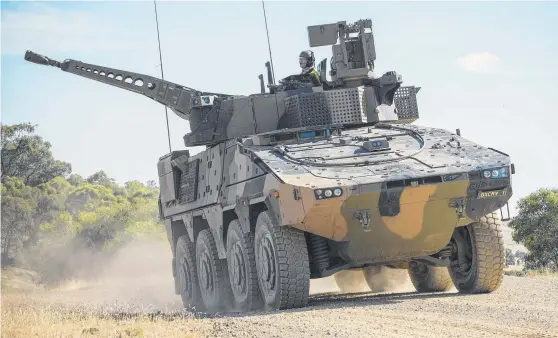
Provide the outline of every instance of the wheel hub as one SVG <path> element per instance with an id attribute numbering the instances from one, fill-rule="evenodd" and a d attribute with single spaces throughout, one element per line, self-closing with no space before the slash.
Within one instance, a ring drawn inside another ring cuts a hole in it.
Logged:
<path id="1" fill-rule="evenodd" d="M 208 293 L 212 291 L 213 289 L 213 281 L 211 267 L 211 263 L 210 265 L 208 254 L 204 252 L 201 256 L 200 259 L 200 285 L 204 291 L 204 292 Z"/>
<path id="2" fill-rule="evenodd" d="M 230 272 L 232 276 L 232 285 L 235 290 L 243 294 L 246 292 L 246 279 L 245 272 L 244 268 L 245 264 L 242 253 L 241 248 L 237 241 L 233 246 L 231 254 L 232 262 L 232 269 Z"/>
<path id="3" fill-rule="evenodd" d="M 267 294 L 274 292 L 276 286 L 275 282 L 276 278 L 275 261 L 272 242 L 268 235 L 263 237 L 260 243 L 259 248 L 259 253 L 260 253 L 258 262 L 259 268 L 258 270 L 260 279 L 262 282 L 262 286 Z"/>
<path id="4" fill-rule="evenodd" d="M 454 272 L 458 273 L 464 277 L 467 277 L 472 271 L 473 256 L 472 239 L 471 233 L 467 227 L 463 227 L 456 230 L 454 236 L 455 246 L 451 267 Z"/>
<path id="5" fill-rule="evenodd" d="M 193 283 L 192 278 L 190 267 L 186 258 L 181 256 L 180 260 L 181 272 L 179 279 L 181 283 L 183 294 L 187 296 L 191 296 L 193 292 L 192 287 L 191 287 Z"/>
<path id="6" fill-rule="evenodd" d="M 428 268 L 426 264 L 421 262 L 413 262 L 412 267 L 413 272 L 414 272 L 418 275 L 423 276 L 423 277 L 428 275 Z"/>

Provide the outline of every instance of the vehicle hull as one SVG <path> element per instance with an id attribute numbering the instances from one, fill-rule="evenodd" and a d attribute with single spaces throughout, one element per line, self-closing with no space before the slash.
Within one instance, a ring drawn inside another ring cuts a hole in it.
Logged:
<path id="1" fill-rule="evenodd" d="M 482 179 L 474 180 L 475 174 L 462 173 L 451 181 L 434 184 L 388 188 L 386 183 L 355 187 L 342 187 L 345 196 L 316 201 L 312 190 L 300 187 L 302 208 L 296 208 L 288 195 L 280 204 L 280 214 L 286 214 L 294 210 L 301 210 L 301 221 L 294 223 L 281 223 L 328 239 L 341 258 L 350 264 L 356 266 L 401 261 L 436 254 L 448 244 L 456 227 L 463 226 L 479 220 L 483 216 L 501 208 L 507 201 L 512 191 L 508 180 L 500 180 L 497 185 Z M 503 195 L 492 197 L 477 197 L 482 190 L 476 187 L 489 186 Z"/>

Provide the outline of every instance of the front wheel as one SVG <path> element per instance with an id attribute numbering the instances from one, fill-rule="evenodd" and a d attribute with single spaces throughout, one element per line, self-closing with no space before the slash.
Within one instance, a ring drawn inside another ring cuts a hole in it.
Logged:
<path id="1" fill-rule="evenodd" d="M 462 293 L 468 293 L 472 294 L 481 293 L 489 293 L 494 291 L 499 288 L 503 281 L 505 261 L 505 255 L 503 237 L 500 220 L 496 213 L 491 213 L 481 218 L 481 220 L 470 224 L 466 226 L 456 228 L 452 240 L 457 248 L 457 253 L 452 256 L 452 265 L 448 268 L 451 277 L 456 288 Z"/>
<path id="2" fill-rule="evenodd" d="M 303 307 L 307 305 L 309 296 L 310 278 L 309 260 L 305 236 L 303 232 L 297 229 L 286 226 L 273 226 L 268 211 L 264 211 L 259 214 L 256 225 L 255 238 L 255 256 L 259 287 L 266 307 L 271 309 L 278 310 Z"/>

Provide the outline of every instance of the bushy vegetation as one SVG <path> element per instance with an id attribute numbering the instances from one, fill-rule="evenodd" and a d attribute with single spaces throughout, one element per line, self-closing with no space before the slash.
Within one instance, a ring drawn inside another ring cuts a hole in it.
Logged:
<path id="1" fill-rule="evenodd" d="M 142 236 L 165 238 L 164 230 L 158 218 L 158 201 L 159 190 L 154 181 L 150 181 L 146 184 L 136 181 L 126 182 L 123 186 L 119 185 L 102 170 L 88 177 L 72 174 L 71 164 L 53 158 L 49 143 L 34 132 L 36 126 L 26 123 L 1 127 L 2 163 L 1 187 L 2 191 L 1 236 L 2 267 L 20 267 L 38 272 L 43 283 L 52 284 L 66 279 L 91 275 L 98 270 L 103 259 L 128 242 Z"/>
<path id="2" fill-rule="evenodd" d="M 558 189 L 541 188 L 522 199 L 518 203 L 518 215 L 508 224 L 513 230 L 512 236 L 514 241 L 523 243 L 529 252 L 525 258 L 525 266 L 526 270 L 531 270 L 558 271 Z"/>

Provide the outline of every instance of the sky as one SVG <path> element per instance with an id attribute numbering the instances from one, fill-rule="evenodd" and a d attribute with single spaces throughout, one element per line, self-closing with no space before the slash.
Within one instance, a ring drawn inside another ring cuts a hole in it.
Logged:
<path id="1" fill-rule="evenodd" d="M 513 181 L 514 194 L 509 205 L 513 216 L 517 200 L 540 188 L 558 186 L 558 26 L 558 2 L 481 2 L 265 1 L 275 75 L 278 79 L 298 72 L 298 53 L 309 48 L 306 26 L 371 18 L 377 54 L 376 72 L 396 71 L 403 76 L 403 85 L 421 86 L 418 100 L 420 119 L 413 124 L 454 130 L 459 127 L 464 138 L 509 153 L 516 169 Z M 27 49 L 61 61 L 69 59 L 160 77 L 158 43 L 153 1 L 100 2 L 2 1 L 1 100 L 2 124 L 30 122 L 38 125 L 37 132 L 51 143 L 54 157 L 72 163 L 73 172 L 86 176 L 102 169 L 119 183 L 131 180 L 157 180 L 157 160 L 169 151 L 164 107 L 148 98 L 53 68 L 26 62 L 23 57 Z M 266 75 L 265 62 L 270 60 L 261 1 L 226 2 L 157 1 L 157 8 L 165 79 L 204 91 L 249 94 L 259 92 L 258 74 Z M 190 130 L 188 124 L 168 110 L 172 150 L 185 149 L 182 136 Z M 318 61 L 331 56 L 331 47 L 312 48 Z M 197 154 L 203 147 L 194 147 L 190 151 Z"/>

